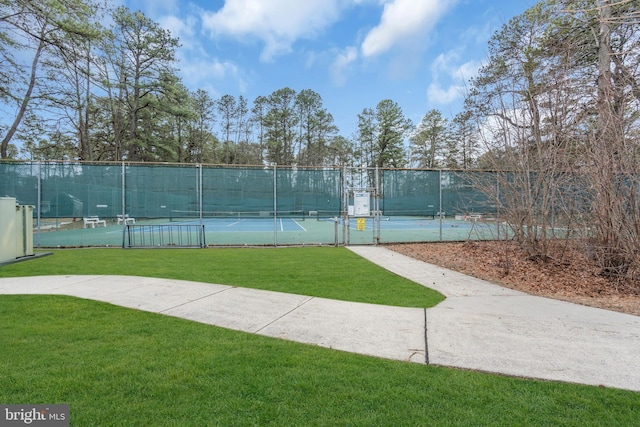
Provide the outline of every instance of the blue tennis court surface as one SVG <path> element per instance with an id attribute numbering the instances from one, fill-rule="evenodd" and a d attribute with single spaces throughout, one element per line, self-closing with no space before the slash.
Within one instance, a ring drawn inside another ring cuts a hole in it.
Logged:
<path id="1" fill-rule="evenodd" d="M 425 229 L 456 228 L 470 230 L 475 227 L 481 227 L 482 224 L 475 222 L 446 219 L 441 220 L 437 219 L 405 217 L 381 217 L 379 221 L 381 230 L 402 230 Z M 366 218 L 359 218 L 364 221 L 364 229 L 369 230 L 373 229 L 375 221 L 371 216 Z M 358 230 L 358 218 L 349 218 L 349 229 Z M 340 217 L 337 221 L 341 226 L 344 222 Z M 336 220 L 327 218 L 321 220 L 333 222 Z"/>
<path id="2" fill-rule="evenodd" d="M 261 219 L 257 218 L 203 218 L 202 223 L 207 231 L 216 232 L 267 232 L 276 230 L 280 232 L 286 232 L 291 231 L 293 232 L 306 231 L 303 221 L 291 218 L 265 218 Z M 200 225 L 200 220 L 192 220 L 194 221 L 171 222 L 166 225 Z"/>
<path id="3" fill-rule="evenodd" d="M 207 245 L 259 245 L 290 244 L 364 244 L 406 242 L 482 240 L 504 237 L 507 231 L 495 222 L 466 221 L 449 218 L 399 217 L 380 217 L 379 228 L 375 228 L 374 218 L 350 218 L 346 228 L 342 218 L 314 218 L 266 217 L 254 218 L 209 218 L 197 219 L 189 218 L 178 221 L 167 218 L 149 219 L 137 218 L 136 225 L 128 225 L 126 229 L 114 221 L 108 221 L 106 227 L 82 228 L 82 224 L 74 223 L 58 228 L 34 233 L 34 245 L 41 247 L 100 246 L 120 246 L 124 244 L 132 246 L 157 246 L 162 245 L 193 246 L 204 240 Z"/>

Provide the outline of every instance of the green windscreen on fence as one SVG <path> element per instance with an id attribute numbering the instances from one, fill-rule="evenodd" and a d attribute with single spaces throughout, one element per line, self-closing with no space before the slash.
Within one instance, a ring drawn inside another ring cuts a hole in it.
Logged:
<path id="1" fill-rule="evenodd" d="M 287 212 L 303 212 L 306 216 L 311 212 L 341 212 L 342 177 L 341 170 L 337 169 L 278 169 L 276 178 L 277 190 L 276 198 L 278 211 Z"/>
<path id="2" fill-rule="evenodd" d="M 333 169 L 297 169 L 280 168 L 275 170 L 275 181 L 273 168 L 262 167 L 250 168 L 222 168 L 204 167 L 202 182 L 203 193 L 202 202 L 202 211 L 233 215 L 237 213 L 270 213 L 266 216 L 273 216 L 273 211 L 278 216 L 307 216 L 309 211 L 316 211 L 320 209 L 333 209 L 339 211 L 341 203 L 341 171 Z"/>
<path id="3" fill-rule="evenodd" d="M 70 217 L 77 218 L 91 216 L 114 217 L 122 211 L 122 202 L 121 167 L 117 165 L 102 165 L 54 163 L 42 165 L 42 199 L 43 205 L 42 218 L 63 218 Z"/>
<path id="4" fill-rule="evenodd" d="M 444 216 L 464 215 L 470 213 L 495 213 L 496 207 L 487 197 L 485 192 L 478 190 L 484 186 L 495 186 L 495 179 L 491 173 L 483 172 L 469 172 L 418 170 L 382 170 L 381 190 L 382 194 L 381 207 L 384 215 L 395 216 L 432 216 L 440 213 Z"/>
<path id="5" fill-rule="evenodd" d="M 456 215 L 479 214 L 484 214 L 495 215 L 497 210 L 496 203 L 486 194 L 493 194 L 496 187 L 496 179 L 494 174 L 490 172 L 466 171 L 442 171 L 442 189 L 443 211 L 447 215 L 452 216 Z"/>
<path id="6" fill-rule="evenodd" d="M 31 205 L 36 206 L 38 199 L 38 186 L 39 164 L 30 162 L 7 162 L 5 163 L 0 163 L 0 197 L 13 197 L 17 199 L 17 203 L 24 205 Z"/>
<path id="7" fill-rule="evenodd" d="M 123 213 L 133 217 L 148 218 L 172 218 L 172 211 L 191 212 L 206 211 L 232 215 L 239 212 L 256 213 L 266 212 L 286 215 L 288 213 L 330 210 L 336 212 L 341 210 L 342 173 L 340 169 L 249 167 L 222 167 L 191 165 L 50 163 L 28 162 L 24 163 L 0 163 L 0 196 L 16 197 L 18 204 L 37 205 L 40 188 L 40 216 L 44 218 L 57 218 L 97 216 L 107 218 L 115 218 Z"/>
<path id="8" fill-rule="evenodd" d="M 199 197 L 198 189 L 200 172 L 198 167 L 191 165 L 187 166 L 175 165 L 137 165 L 128 165 L 125 169 L 125 200 L 126 214 L 138 218 L 170 218 L 172 210 L 197 210 Z"/>
<path id="9" fill-rule="evenodd" d="M 181 212 L 185 216 L 193 216 L 200 211 L 233 215 L 240 213 L 299 214 L 321 216 L 324 211 L 332 216 L 339 215 L 343 210 L 342 202 L 343 182 L 353 178 L 344 176 L 341 169 L 325 168 L 245 167 L 203 166 L 196 165 L 55 163 L 49 162 L 2 162 L 0 166 L 0 196 L 16 197 L 19 204 L 37 205 L 40 199 L 40 217 L 55 218 L 96 216 L 110 218 L 123 214 L 144 218 L 172 218 L 172 212 Z M 487 198 L 488 191 L 481 191 L 496 185 L 496 176 L 487 172 L 466 172 L 423 170 L 380 170 L 380 208 L 385 216 L 416 216 L 433 215 L 440 212 L 448 216 L 464 213 L 495 213 L 495 203 Z"/>
<path id="10" fill-rule="evenodd" d="M 432 216 L 440 211 L 439 192 L 440 180 L 438 171 L 414 170 L 382 170 L 382 194 L 381 209 L 384 215 L 393 216 Z"/>

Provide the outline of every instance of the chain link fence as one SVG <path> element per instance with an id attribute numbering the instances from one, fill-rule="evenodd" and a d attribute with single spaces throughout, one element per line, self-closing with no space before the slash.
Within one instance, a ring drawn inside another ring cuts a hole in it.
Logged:
<path id="1" fill-rule="evenodd" d="M 202 237 L 195 246 L 228 245 L 336 245 L 480 239 L 495 239 L 502 232 L 495 219 L 499 213 L 495 202 L 476 185 L 481 180 L 485 187 L 496 180 L 491 173 L 435 170 L 258 166 L 235 167 L 210 165 L 53 162 L 12 162 L 0 162 L 0 196 L 15 197 L 18 204 L 34 206 L 34 242 L 36 247 L 127 246 L 127 242 L 137 241 L 135 232 L 143 233 L 146 225 L 158 228 L 196 225 L 203 230 Z M 163 246 L 191 246 L 179 241 L 151 238 L 145 241 L 161 241 Z M 96 228 L 91 218 L 106 222 Z"/>

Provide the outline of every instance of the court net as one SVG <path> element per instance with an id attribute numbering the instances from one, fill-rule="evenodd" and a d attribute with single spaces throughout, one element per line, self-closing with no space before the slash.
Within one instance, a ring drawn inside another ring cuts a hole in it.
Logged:
<path id="1" fill-rule="evenodd" d="M 282 219 L 289 218 L 297 220 L 304 221 L 306 216 L 304 211 L 300 210 L 288 211 L 213 211 L 184 210 L 170 210 L 170 222 L 192 222 L 201 220 L 240 220 L 244 219 L 255 220 L 271 219 L 278 218 Z"/>
<path id="2" fill-rule="evenodd" d="M 383 210 L 379 212 L 373 211 L 366 217 L 378 217 L 382 220 L 400 220 L 412 221 L 425 219 L 435 219 L 440 216 L 444 217 L 444 211 L 441 215 L 436 209 L 430 209 L 426 210 L 422 209 L 418 210 L 404 209 L 399 210 Z M 320 221 L 334 220 L 336 218 L 341 218 L 344 213 L 339 211 L 331 210 L 320 210 L 309 212 L 309 217 L 314 218 Z M 351 217 L 358 217 L 358 215 L 348 215 Z"/>

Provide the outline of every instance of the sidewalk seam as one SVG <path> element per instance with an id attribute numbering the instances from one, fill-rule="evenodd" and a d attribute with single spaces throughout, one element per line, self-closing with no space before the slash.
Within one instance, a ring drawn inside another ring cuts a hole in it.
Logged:
<path id="1" fill-rule="evenodd" d="M 237 287 L 230 287 L 228 288 L 222 289 L 216 292 L 211 293 L 195 299 L 173 306 L 157 312 L 158 313 L 164 313 L 173 309 L 184 306 L 191 303 L 205 299 L 210 297 L 230 290 L 235 288 Z"/>
<path id="2" fill-rule="evenodd" d="M 253 333 L 257 334 L 277 322 L 291 313 L 297 310 L 304 305 L 316 297 L 308 297 L 295 307 L 278 317 L 274 319 L 270 322 L 253 332 Z"/>
<path id="3" fill-rule="evenodd" d="M 425 364 L 429 365 L 429 353 L 428 346 L 427 333 L 428 335 L 427 326 L 427 310 L 428 309 L 424 308 L 424 334 L 425 354 Z"/>

